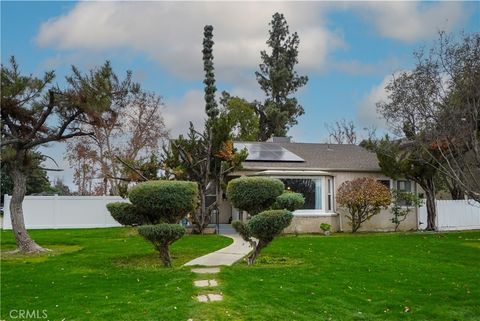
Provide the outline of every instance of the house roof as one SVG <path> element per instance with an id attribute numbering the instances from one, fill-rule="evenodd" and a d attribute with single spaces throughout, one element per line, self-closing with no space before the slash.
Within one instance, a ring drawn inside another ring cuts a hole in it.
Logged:
<path id="1" fill-rule="evenodd" d="M 376 154 L 365 149 L 357 145 L 347 144 L 332 144 L 310 143 L 278 142 L 257 142 L 253 144 L 278 145 L 297 155 L 303 159 L 303 162 L 273 161 L 262 161 L 248 160 L 243 163 L 244 170 L 266 170 L 273 169 L 296 170 L 315 170 L 338 171 L 355 171 L 376 172 L 381 171 Z M 238 142 L 241 143 L 253 143 L 251 142 Z"/>

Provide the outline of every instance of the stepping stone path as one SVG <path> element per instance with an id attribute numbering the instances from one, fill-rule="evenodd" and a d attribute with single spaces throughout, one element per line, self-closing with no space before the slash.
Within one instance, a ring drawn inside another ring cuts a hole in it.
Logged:
<path id="1" fill-rule="evenodd" d="M 206 302 L 223 301 L 223 295 L 218 293 L 208 293 L 206 294 L 200 294 L 196 296 L 197 301 L 205 303 Z M 204 287 L 214 287 L 218 286 L 217 280 L 213 279 L 203 279 L 201 280 L 195 280 L 194 285 L 201 288 Z M 209 268 L 195 268 L 191 271 L 198 274 L 214 274 L 219 272 L 221 268 L 215 267 L 211 267 Z"/>

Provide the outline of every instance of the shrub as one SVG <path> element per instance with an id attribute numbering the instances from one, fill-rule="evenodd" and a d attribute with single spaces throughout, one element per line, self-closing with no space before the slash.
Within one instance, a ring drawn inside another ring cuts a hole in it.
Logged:
<path id="1" fill-rule="evenodd" d="M 162 260 L 165 266 L 171 266 L 171 261 L 168 248 L 169 245 L 183 236 L 185 232 L 183 227 L 177 224 L 183 218 L 190 212 L 194 211 L 197 203 L 198 188 L 196 183 L 184 181 L 147 181 L 139 184 L 130 190 L 129 197 L 132 204 L 126 203 L 112 203 L 107 205 L 107 208 L 113 217 L 121 224 L 126 225 L 153 224 L 139 227 L 139 232 L 146 240 L 150 241 L 159 252 Z"/>
<path id="2" fill-rule="evenodd" d="M 110 203 L 106 205 L 107 208 L 115 220 L 122 225 L 129 226 L 133 226 L 145 224 L 145 218 L 143 215 L 139 215 L 136 211 L 136 207 L 132 204 L 124 202 L 113 202 L 115 203 Z"/>
<path id="3" fill-rule="evenodd" d="M 324 232 L 329 232 L 331 228 L 331 225 L 327 223 L 321 223 L 320 225 L 320 229 Z"/>
<path id="4" fill-rule="evenodd" d="M 360 228 L 362 223 L 368 220 L 379 213 L 382 208 L 387 208 L 391 201 L 391 196 L 390 191 L 387 187 L 371 177 L 363 177 L 350 181 L 346 181 L 339 187 L 336 198 L 338 204 L 347 208 L 348 212 L 346 216 L 350 221 L 352 228 L 352 232 L 356 232 Z"/>
<path id="5" fill-rule="evenodd" d="M 286 191 L 280 195 L 276 198 L 276 202 L 274 207 L 278 209 L 286 209 L 290 211 L 295 211 L 295 210 L 300 208 L 304 205 L 305 201 L 305 200 L 304 196 L 300 193 Z"/>
<path id="6" fill-rule="evenodd" d="M 177 223 L 189 213 L 195 209 L 197 202 L 198 188 L 196 183 L 184 181 L 172 181 L 161 180 L 157 181 L 150 181 L 141 183 L 132 188 L 129 194 L 129 199 L 136 207 L 147 215 L 150 223 L 155 224 L 162 222 L 171 223 Z"/>
<path id="7" fill-rule="evenodd" d="M 418 207 L 422 205 L 422 201 L 415 193 L 405 192 L 396 190 L 392 192 L 393 196 L 392 200 L 392 205 L 390 210 L 393 216 L 391 220 L 394 225 L 394 231 L 397 231 L 400 224 L 405 221 L 408 215 L 414 207 Z"/>
<path id="8" fill-rule="evenodd" d="M 229 182 L 227 188 L 227 196 L 235 208 L 246 211 L 251 215 L 255 215 L 260 212 L 267 209 L 275 203 L 276 199 L 284 190 L 284 185 L 280 180 L 266 177 L 242 177 L 240 178 L 234 179 Z"/>
<path id="9" fill-rule="evenodd" d="M 273 240 L 275 236 L 279 235 L 285 228 L 289 226 L 293 217 L 292 213 L 287 210 L 267 210 L 256 215 L 246 223 L 239 221 L 235 221 L 232 225 L 243 238 L 251 243 L 254 249 L 248 258 L 248 264 L 250 265 L 254 263 L 261 250 L 269 244 Z M 258 243 L 252 240 L 252 237 L 258 239 Z"/>
<path id="10" fill-rule="evenodd" d="M 171 224 L 161 223 L 163 224 L 151 225 L 146 225 L 140 226 L 138 230 L 140 235 L 153 244 L 155 248 L 159 253 L 161 259 L 165 266 L 171 267 L 171 258 L 169 250 L 169 245 L 181 238 L 185 233 L 185 229 L 181 226 L 177 224 Z"/>

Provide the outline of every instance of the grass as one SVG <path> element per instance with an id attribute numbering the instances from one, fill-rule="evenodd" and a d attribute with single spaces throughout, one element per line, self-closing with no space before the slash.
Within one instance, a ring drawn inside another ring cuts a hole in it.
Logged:
<path id="1" fill-rule="evenodd" d="M 159 266 L 150 245 L 127 229 L 98 229 L 87 230 L 32 231 L 32 236 L 42 244 L 55 246 L 64 252 L 55 253 L 40 261 L 32 261 L 28 258 L 5 258 L 2 263 L 2 319 L 9 320 L 8 311 L 12 309 L 47 309 L 49 320 L 182 320 L 325 320 L 477 320 L 480 313 L 480 232 L 462 232 L 435 234 L 417 233 L 369 234 L 338 234 L 327 237 L 319 236 L 289 236 L 277 238 L 262 254 L 257 266 L 249 267 L 243 262 L 222 270 L 216 277 L 220 284 L 216 290 L 224 293 L 224 302 L 198 303 L 191 297 L 203 291 L 194 288 L 192 283 L 196 276 L 180 265 L 191 258 L 227 245 L 230 240 L 217 236 L 187 236 L 173 245 L 174 269 L 166 269 Z M 11 232 L 2 232 L 2 249 L 13 247 Z"/>

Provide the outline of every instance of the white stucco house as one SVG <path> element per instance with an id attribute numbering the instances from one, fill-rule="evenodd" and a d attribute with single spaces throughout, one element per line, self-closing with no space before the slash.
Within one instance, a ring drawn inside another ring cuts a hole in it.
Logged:
<path id="1" fill-rule="evenodd" d="M 306 200 L 303 208 L 294 212 L 294 218 L 291 225 L 285 232 L 295 233 L 320 232 L 319 224 L 323 222 L 331 224 L 334 231 L 347 231 L 351 229 L 345 216 L 344 210 L 338 208 L 335 199 L 336 192 L 342 183 L 359 177 L 372 176 L 390 188 L 413 192 L 417 191 L 416 183 L 405 180 L 393 180 L 382 174 L 376 154 L 369 151 L 357 145 L 343 144 L 299 143 L 291 142 L 289 138 L 281 137 L 268 142 L 235 142 L 235 149 L 248 149 L 248 156 L 241 170 L 230 174 L 231 178 L 242 176 L 266 176 L 281 179 L 284 183 L 286 188 L 293 191 L 302 193 Z M 391 213 L 387 210 L 383 210 L 380 214 L 365 222 L 360 230 L 377 231 L 384 231 L 393 230 L 394 225 L 391 221 Z M 225 198 L 220 205 L 219 223 L 228 223 L 233 220 L 244 219 L 246 215 L 233 208 Z M 415 210 L 400 226 L 400 230 L 408 230 L 417 229 L 417 214 Z"/>

